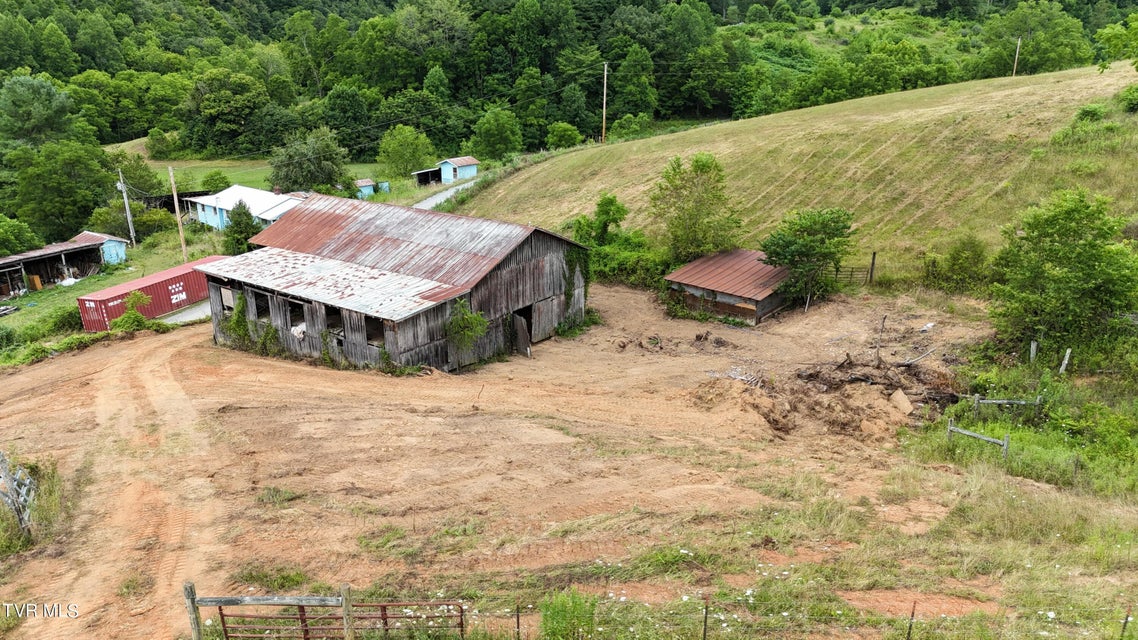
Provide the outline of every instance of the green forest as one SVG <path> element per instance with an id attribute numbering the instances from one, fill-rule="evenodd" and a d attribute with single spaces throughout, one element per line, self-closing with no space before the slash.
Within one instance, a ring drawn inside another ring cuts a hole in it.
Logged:
<path id="1" fill-rule="evenodd" d="M 393 6 L 379 0 L 296 2 L 272 0 L 120 0 L 114 1 L 0 0 L 0 256 L 42 241 L 65 240 L 116 197 L 114 170 L 122 169 L 134 197 L 168 190 L 140 158 L 104 151 L 103 145 L 144 138 L 152 160 L 265 157 L 292 140 L 330 130 L 346 161 L 374 162 L 389 131 L 388 147 L 399 150 L 417 147 L 441 156 L 468 153 L 487 160 L 594 139 L 642 136 L 654 121 L 743 118 L 859 97 L 980 78 L 1046 72 L 1132 55 L 1138 25 L 1132 0 L 985 2 L 974 0 L 883 0 L 840 5 L 832 0 L 682 0 L 404 0 Z M 607 81 L 607 120 L 602 126 L 602 94 Z"/>

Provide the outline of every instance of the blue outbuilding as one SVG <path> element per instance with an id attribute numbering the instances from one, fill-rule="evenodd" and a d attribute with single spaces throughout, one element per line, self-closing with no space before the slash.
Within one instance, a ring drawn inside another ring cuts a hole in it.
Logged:
<path id="1" fill-rule="evenodd" d="M 100 243 L 101 260 L 105 264 L 119 264 L 126 261 L 126 247 L 130 241 L 110 235 L 89 231 L 83 231 L 68 242 L 77 244 Z"/>
<path id="2" fill-rule="evenodd" d="M 450 183 L 460 180 L 476 177 L 478 169 L 479 161 L 473 157 L 469 156 L 458 157 L 446 159 L 438 163 L 441 174 L 440 178 L 442 183 Z"/>
<path id="3" fill-rule="evenodd" d="M 357 188 L 356 195 L 356 199 L 367 199 L 368 197 L 380 192 L 390 193 L 390 183 L 386 181 L 380 182 L 364 178 L 366 179 L 354 180 L 353 185 Z"/>

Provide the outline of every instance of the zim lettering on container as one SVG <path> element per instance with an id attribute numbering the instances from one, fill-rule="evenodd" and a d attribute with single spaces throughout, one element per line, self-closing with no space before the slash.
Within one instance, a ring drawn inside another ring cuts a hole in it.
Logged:
<path id="1" fill-rule="evenodd" d="M 188 299 L 188 295 L 185 291 L 185 286 L 183 282 L 178 282 L 168 286 L 168 289 L 171 295 L 170 296 L 171 304 L 175 304 L 186 301 Z"/>

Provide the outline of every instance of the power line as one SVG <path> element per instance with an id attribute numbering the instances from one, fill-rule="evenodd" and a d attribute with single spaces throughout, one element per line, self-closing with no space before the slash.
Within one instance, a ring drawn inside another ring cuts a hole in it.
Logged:
<path id="1" fill-rule="evenodd" d="M 365 126 L 336 131 L 339 135 L 356 137 L 368 132 L 386 129 L 395 125 L 447 113 L 454 106 L 445 106 L 441 108 L 407 115 L 399 118 L 373 123 Z M 245 159 L 260 158 L 270 154 L 276 147 L 271 149 L 251 152 L 223 157 L 216 160 L 239 161 Z M 554 96 L 565 91 L 569 85 L 560 88 L 543 92 L 531 98 L 515 103 L 515 107 L 531 103 L 537 100 Z M 597 62 L 564 72 L 566 76 L 584 73 L 593 68 L 601 68 L 605 63 Z M 490 103 L 511 97 L 512 91 L 504 91 L 482 99 Z M 372 142 L 361 142 L 356 144 L 341 147 L 349 151 L 371 146 Z M 185 170 L 208 166 L 212 166 L 212 162 L 201 162 L 179 168 Z M 259 171 L 263 167 L 257 167 L 230 172 L 230 176 Z M 445 128 L 445 123 L 428 127 L 422 132 L 435 131 Z M 323 157 L 329 154 L 317 154 L 314 158 Z"/>

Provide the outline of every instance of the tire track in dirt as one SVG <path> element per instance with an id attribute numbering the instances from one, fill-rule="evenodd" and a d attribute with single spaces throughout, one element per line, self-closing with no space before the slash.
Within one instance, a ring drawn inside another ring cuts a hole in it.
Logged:
<path id="1" fill-rule="evenodd" d="M 128 640 L 174 637 L 184 625 L 184 616 L 179 616 L 181 583 L 189 577 L 188 568 L 205 570 L 204 563 L 193 562 L 187 534 L 191 527 L 208 528 L 214 508 L 190 508 L 195 459 L 203 456 L 209 438 L 196 429 L 197 412 L 171 370 L 171 361 L 180 357 L 185 333 L 149 338 L 151 347 L 135 360 L 118 359 L 93 375 L 91 408 L 101 444 L 90 490 L 78 509 L 92 513 L 85 531 L 79 532 L 69 554 L 69 568 L 43 580 L 34 560 L 22 569 L 20 580 L 42 585 L 43 601 L 49 602 L 63 598 L 80 606 L 78 619 L 29 619 L 16 630 L 14 638 L 42 639 L 90 637 L 94 634 Z M 151 588 L 123 597 L 118 592 L 129 578 L 139 578 Z"/>

